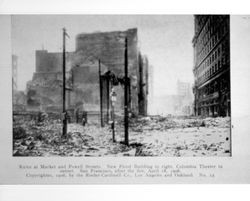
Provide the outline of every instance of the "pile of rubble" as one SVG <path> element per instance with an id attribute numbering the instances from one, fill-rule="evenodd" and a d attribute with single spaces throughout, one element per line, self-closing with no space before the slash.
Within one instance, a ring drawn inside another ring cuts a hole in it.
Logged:
<path id="1" fill-rule="evenodd" d="M 130 146 L 127 146 L 122 143 L 124 139 L 124 128 L 121 122 L 116 124 L 116 142 L 112 142 L 112 132 L 108 126 L 103 128 L 98 125 L 87 125 L 84 127 L 79 124 L 68 124 L 68 132 L 66 137 L 62 139 L 62 125 L 60 120 L 54 120 L 46 116 L 46 114 L 41 114 L 39 118 L 27 121 L 21 118 L 14 121 L 13 132 L 13 155 L 16 156 L 119 156 L 184 156 L 182 155 L 193 156 L 210 155 L 217 154 L 224 155 L 229 153 L 228 151 L 230 128 L 230 118 L 189 118 L 152 116 L 148 117 L 135 118 L 131 118 L 129 124 L 130 142 Z"/>
<path id="2" fill-rule="evenodd" d="M 102 128 L 98 126 L 94 126 L 88 125 L 84 127 L 79 124 L 68 124 L 68 132 L 66 137 L 62 139 L 62 126 L 60 120 L 54 120 L 47 118 L 42 118 L 38 121 L 33 120 L 29 121 L 20 119 L 14 122 L 13 133 L 13 155 L 16 156 L 103 156 L 107 155 L 118 156 L 135 156 L 136 151 L 135 146 L 127 146 L 121 143 L 121 138 L 117 133 L 117 142 L 112 142 L 112 135 L 109 127 Z"/>
<path id="3" fill-rule="evenodd" d="M 14 156 L 38 156 L 42 154 L 36 149 L 43 143 L 49 143 L 52 145 L 58 143 L 59 143 L 61 126 L 58 122 L 54 120 L 49 121 L 44 119 L 34 120 L 27 121 L 19 119 L 19 120 L 14 122 L 13 129 L 13 144 L 14 148 L 13 153 Z"/>
<path id="4" fill-rule="evenodd" d="M 129 124 L 132 130 L 136 132 L 151 131 L 155 130 L 156 131 L 163 131 L 168 129 L 179 128 L 202 127 L 212 127 L 210 126 L 217 127 L 226 128 L 230 127 L 230 119 L 229 117 L 221 118 L 223 117 L 211 118 L 188 118 L 172 117 L 152 116 L 150 117 L 144 117 L 131 119 Z"/>
<path id="5" fill-rule="evenodd" d="M 231 122 L 230 117 L 218 117 L 216 118 L 208 118 L 204 119 L 204 123 L 206 127 L 215 127 L 226 128 L 230 128 L 230 126 Z"/>
<path id="6" fill-rule="evenodd" d="M 176 122 L 172 121 L 172 119 L 169 119 L 165 117 L 155 116 L 157 117 L 148 117 L 136 118 L 130 119 L 130 121 L 129 126 L 130 126 L 132 131 L 139 132 L 157 130 L 162 130 L 162 131 L 166 129 L 175 127 L 176 126 Z"/>

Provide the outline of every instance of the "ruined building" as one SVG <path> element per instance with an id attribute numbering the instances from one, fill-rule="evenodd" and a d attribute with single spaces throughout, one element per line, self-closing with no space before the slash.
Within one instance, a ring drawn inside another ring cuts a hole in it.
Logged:
<path id="1" fill-rule="evenodd" d="M 125 38 L 127 38 L 128 46 L 128 66 L 129 88 L 129 108 L 132 113 L 145 115 L 147 112 L 148 75 L 147 71 L 148 67 L 148 61 L 146 57 L 141 55 L 138 48 L 137 29 L 130 29 L 126 31 L 83 33 L 76 35 L 76 47 L 75 51 L 67 54 L 66 63 L 67 61 L 67 108 L 73 110 L 77 108 L 89 112 L 100 113 L 100 94 L 102 94 L 102 98 L 103 112 L 108 114 L 110 106 L 110 97 L 111 87 L 114 87 L 117 95 L 117 100 L 115 107 L 117 113 L 122 113 L 124 106 L 124 87 L 123 83 L 124 73 L 124 64 Z M 37 108 L 42 107 L 48 110 L 60 110 L 62 103 L 62 53 L 50 53 L 45 50 L 38 50 L 36 53 L 36 70 L 31 81 L 27 84 L 28 104 Z"/>
<path id="2" fill-rule="evenodd" d="M 147 110 L 147 114 L 154 114 L 155 112 L 155 105 L 154 88 L 154 67 L 151 65 L 149 65 L 148 68 L 148 95 L 147 100 L 148 104 L 146 105 L 148 105 Z"/>
<path id="3" fill-rule="evenodd" d="M 146 55 L 143 55 L 139 54 L 139 90 L 138 94 L 139 108 L 139 114 L 143 115 L 147 115 L 148 111 L 148 103 L 149 85 L 148 87 L 149 80 L 149 76 L 148 72 L 149 68 L 148 59 Z"/>
<path id="4" fill-rule="evenodd" d="M 100 60 L 101 66 L 105 66 L 106 70 L 110 72 L 118 78 L 122 79 L 124 76 L 124 64 L 125 38 L 127 38 L 128 46 L 128 76 L 130 81 L 129 100 L 129 106 L 132 113 L 146 115 L 147 85 L 147 81 L 146 74 L 148 62 L 140 54 L 138 47 L 137 29 L 130 29 L 126 31 L 103 32 L 89 33 L 91 34 L 85 33 L 79 34 L 76 38 L 76 53 L 80 59 L 81 63 L 79 64 L 82 65 L 85 63 L 84 59 L 95 61 Z M 109 83 L 104 74 L 102 78 L 103 102 L 104 109 L 109 109 L 109 98 L 110 88 L 112 83 Z M 116 109 L 122 112 L 124 103 L 124 90 L 121 82 L 114 86 L 117 96 Z M 96 90 L 91 90 L 91 93 L 96 94 L 97 98 L 99 95 L 98 88 L 99 84 L 97 79 L 96 82 Z M 99 73 L 95 73 L 96 77 Z"/>
<path id="5" fill-rule="evenodd" d="M 194 19 L 195 27 L 195 34 L 193 39 L 194 57 L 194 66 L 193 71 L 195 79 L 193 90 L 195 98 L 194 103 L 194 109 L 195 115 L 210 116 L 230 116 L 230 26 L 230 15 L 195 15 Z"/>
<path id="6" fill-rule="evenodd" d="M 27 101 L 28 109 L 33 110 L 39 110 L 60 111 L 62 107 L 62 53 L 51 53 L 46 50 L 36 50 L 36 70 L 33 76 L 32 80 L 27 83 Z M 74 53 L 66 53 L 67 68 L 67 73 L 66 77 L 69 79 L 70 74 L 71 62 Z M 71 91 L 67 90 L 67 99 L 69 103 L 70 99 L 69 95 Z M 68 86 L 69 89 L 69 83 Z"/>

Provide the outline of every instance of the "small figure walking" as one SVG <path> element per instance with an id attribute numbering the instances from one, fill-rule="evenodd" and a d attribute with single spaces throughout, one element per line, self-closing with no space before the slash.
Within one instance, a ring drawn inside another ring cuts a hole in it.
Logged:
<path id="1" fill-rule="evenodd" d="M 77 108 L 75 112 L 76 123 L 79 123 L 79 108 Z"/>
<path id="2" fill-rule="evenodd" d="M 87 112 L 85 111 L 83 111 L 82 118 L 82 125 L 85 126 L 87 122 Z"/>

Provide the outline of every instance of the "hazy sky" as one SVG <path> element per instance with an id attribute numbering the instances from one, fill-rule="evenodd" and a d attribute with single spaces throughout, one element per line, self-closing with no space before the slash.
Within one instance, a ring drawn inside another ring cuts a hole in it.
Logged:
<path id="1" fill-rule="evenodd" d="M 75 47 L 75 36 L 81 32 L 108 31 L 125 30 L 129 28 L 138 28 L 139 47 L 142 53 L 147 55 L 149 59 L 149 63 L 154 67 L 154 92 L 155 96 L 170 94 L 175 94 L 177 80 L 187 81 L 193 84 L 193 76 L 192 72 L 193 60 L 193 50 L 191 41 L 194 33 L 193 15 L 121 15 L 42 15 L 16 15 L 12 17 L 12 52 L 18 56 L 18 90 L 24 90 L 27 81 L 32 79 L 33 72 L 35 71 L 35 50 L 42 49 L 42 47 L 50 52 L 55 52 L 62 51 L 62 28 L 65 27 L 71 39 L 67 40 L 67 51 L 74 51 Z"/>

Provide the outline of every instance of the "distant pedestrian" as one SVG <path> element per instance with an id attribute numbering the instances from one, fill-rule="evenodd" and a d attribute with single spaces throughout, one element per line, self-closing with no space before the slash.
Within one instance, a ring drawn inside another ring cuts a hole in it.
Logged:
<path id="1" fill-rule="evenodd" d="M 79 108 L 77 108 L 75 112 L 76 123 L 79 123 Z"/>
<path id="2" fill-rule="evenodd" d="M 83 111 L 82 116 L 82 125 L 85 126 L 87 122 L 87 112 L 85 111 Z"/>

